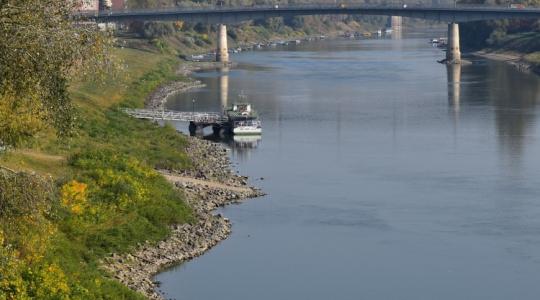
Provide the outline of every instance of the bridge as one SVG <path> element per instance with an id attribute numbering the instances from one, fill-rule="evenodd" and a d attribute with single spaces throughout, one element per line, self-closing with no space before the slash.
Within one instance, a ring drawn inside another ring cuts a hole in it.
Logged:
<path id="1" fill-rule="evenodd" d="M 245 21 L 275 17 L 285 17 L 315 15 L 372 15 L 395 16 L 434 20 L 445 22 L 461 22 L 485 20 L 520 18 L 540 18 L 540 8 L 513 8 L 498 6 L 419 6 L 409 5 L 405 7 L 401 5 L 346 5 L 295 5 L 231 7 L 217 6 L 205 8 L 172 8 L 156 10 L 124 10 L 93 12 L 86 13 L 87 16 L 106 22 L 121 22 L 137 20 L 144 21 L 170 21 L 181 20 L 189 22 L 201 22 L 219 24 L 233 24 Z"/>
<path id="2" fill-rule="evenodd" d="M 228 62 L 228 56 L 226 24 L 235 24 L 243 21 L 279 17 L 288 17 L 314 15 L 374 15 L 393 16 L 435 20 L 448 23 L 448 47 L 446 57 L 448 63 L 459 63 L 461 59 L 459 43 L 459 22 L 518 18 L 523 19 L 535 19 L 540 17 L 540 8 L 514 8 L 498 6 L 423 6 L 387 5 L 381 4 L 377 5 L 353 4 L 313 5 L 290 5 L 231 7 L 218 6 L 203 8 L 173 8 L 157 10 L 134 10 L 86 12 L 82 14 L 99 22 L 152 21 L 170 21 L 181 20 L 191 22 L 200 22 L 220 24 L 218 32 L 218 46 L 216 60 L 223 62 Z"/>

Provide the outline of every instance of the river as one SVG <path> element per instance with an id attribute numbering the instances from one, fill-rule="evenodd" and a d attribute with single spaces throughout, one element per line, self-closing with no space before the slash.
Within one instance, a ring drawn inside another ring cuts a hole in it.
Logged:
<path id="1" fill-rule="evenodd" d="M 417 38 L 370 40 L 327 40 L 262 51 L 245 52 L 231 57 L 240 66 L 224 72 L 209 71 L 196 74 L 208 87 L 177 96 L 167 104 L 172 109 L 219 111 L 223 105 L 233 103 L 242 92 L 262 116 L 264 134 L 261 140 L 230 142 L 231 156 L 238 171 L 251 177 L 252 183 L 266 191 L 267 196 L 224 208 L 219 211 L 233 221 L 233 235 L 202 257 L 163 272 L 156 277 L 168 299 L 312 299 L 538 299 L 540 292 L 540 129 L 539 115 L 540 77 L 520 73 L 504 63 L 474 59 L 475 64 L 452 68 L 436 63 L 445 53 L 428 45 L 428 37 Z"/>

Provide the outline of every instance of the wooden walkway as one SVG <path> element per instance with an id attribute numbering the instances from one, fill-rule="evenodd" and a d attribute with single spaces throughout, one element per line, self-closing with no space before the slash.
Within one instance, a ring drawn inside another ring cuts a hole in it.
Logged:
<path id="1" fill-rule="evenodd" d="M 166 110 L 144 109 L 124 109 L 123 111 L 135 118 L 143 119 L 158 120 L 175 121 L 192 122 L 202 124 L 202 123 L 209 124 L 218 124 L 226 122 L 228 120 L 221 113 L 213 112 L 189 112 Z"/>

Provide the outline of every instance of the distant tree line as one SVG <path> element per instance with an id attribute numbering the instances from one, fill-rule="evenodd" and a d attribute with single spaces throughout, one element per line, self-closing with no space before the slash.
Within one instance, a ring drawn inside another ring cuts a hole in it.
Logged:
<path id="1" fill-rule="evenodd" d="M 540 21 L 528 19 L 526 20 L 514 19 L 516 20 L 503 20 L 483 21 L 467 22 L 460 24 L 461 45 L 466 49 L 473 50 L 489 47 L 496 47 L 501 44 L 509 34 L 525 32 L 540 32 Z M 540 5 L 540 0 L 534 0 L 526 1 L 522 0 L 460 0 L 457 4 L 478 5 L 488 5 L 509 6 L 512 4 L 521 4 L 527 7 Z M 540 51 L 540 48 L 536 49 L 528 49 L 528 51 Z"/>

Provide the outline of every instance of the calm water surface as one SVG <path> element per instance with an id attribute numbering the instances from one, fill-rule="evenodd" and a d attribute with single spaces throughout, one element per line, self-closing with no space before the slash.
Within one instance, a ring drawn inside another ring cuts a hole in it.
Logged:
<path id="1" fill-rule="evenodd" d="M 157 276 L 167 297 L 181 299 L 540 299 L 540 130 L 539 120 L 540 80 L 536 77 L 519 73 L 504 64 L 479 60 L 473 65 L 448 69 L 435 61 L 443 56 L 442 51 L 429 47 L 427 38 L 420 39 L 316 42 L 280 50 L 251 52 L 233 56 L 240 66 L 227 72 L 214 71 L 197 74 L 209 87 L 173 99 L 168 106 L 180 110 L 193 110 L 191 99 L 196 98 L 195 109 L 217 111 L 227 103 L 232 103 L 242 91 L 262 116 L 264 133 L 261 140 L 232 143 L 232 157 L 240 173 L 247 175 L 269 195 L 221 210 L 233 223 L 233 235 L 200 258 L 167 271 Z"/>

